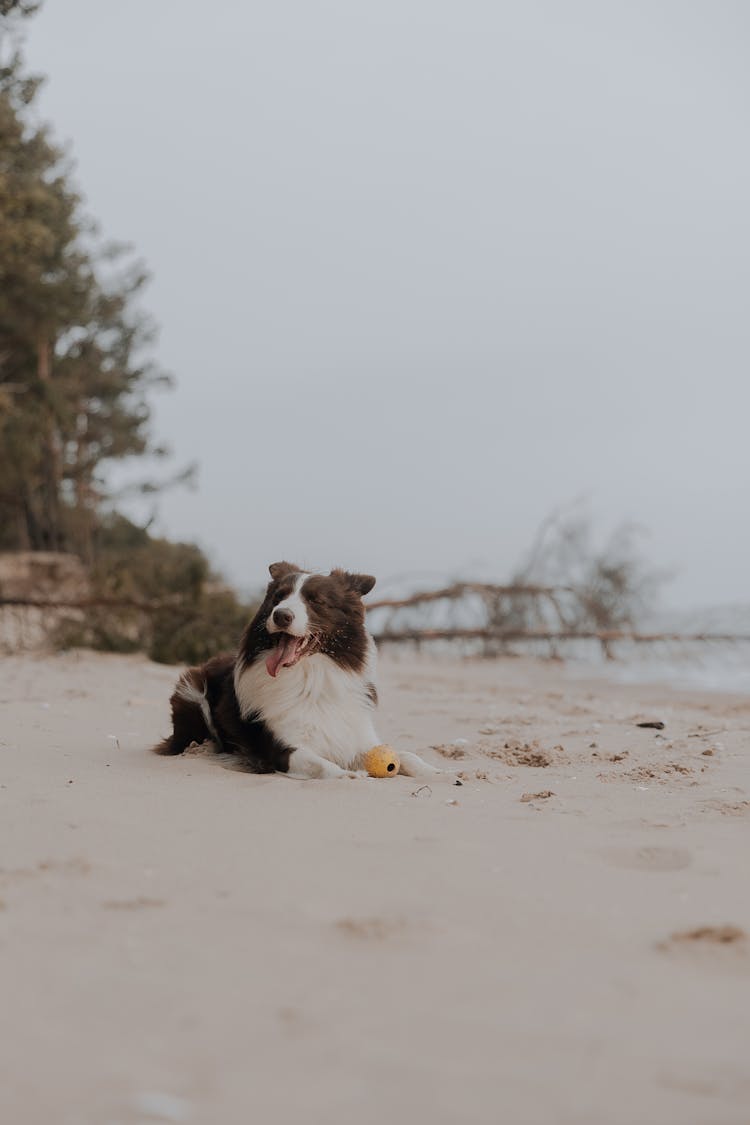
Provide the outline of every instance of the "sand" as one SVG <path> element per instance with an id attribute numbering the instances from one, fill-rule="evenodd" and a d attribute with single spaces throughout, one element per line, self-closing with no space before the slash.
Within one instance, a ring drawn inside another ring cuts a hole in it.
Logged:
<path id="1" fill-rule="evenodd" d="M 232 772 L 202 755 L 160 760 L 146 750 L 165 731 L 173 671 L 138 658 L 68 654 L 4 659 L 0 663 L 0 959 L 3 1042 L 0 1057 L 0 1118 L 9 1125 L 116 1125 L 158 1121 L 227 1125 L 286 1122 L 368 1125 L 375 1122 L 731 1125 L 750 1122 L 750 699 L 578 680 L 562 665 L 517 660 L 464 663 L 403 656 L 382 661 L 382 737 L 463 773 L 424 786 L 406 778 L 304 782 Z M 666 723 L 663 732 L 635 725 L 650 719 Z"/>

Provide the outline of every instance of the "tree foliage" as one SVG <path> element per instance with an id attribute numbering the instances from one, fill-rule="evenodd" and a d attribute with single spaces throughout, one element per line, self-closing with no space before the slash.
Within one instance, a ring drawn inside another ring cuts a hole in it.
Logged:
<path id="1" fill-rule="evenodd" d="M 162 661 L 203 660 L 217 650 L 234 646 L 252 610 L 217 580 L 199 547 L 156 538 L 117 512 L 115 504 L 124 498 L 107 490 L 107 470 L 113 461 L 166 453 L 150 440 L 148 395 L 156 385 L 170 382 L 149 358 L 155 331 L 137 304 L 148 274 L 125 247 L 102 243 L 93 223 L 84 214 L 66 154 L 37 115 L 40 78 L 25 73 L 19 48 L 21 24 L 39 5 L 33 0 L 0 0 L 0 550 L 73 551 L 88 563 L 93 605 L 84 613 L 66 617 L 58 627 L 59 644 L 83 644 L 111 651 L 145 650 Z M 170 484 L 184 483 L 193 471 L 188 468 L 159 483 L 147 479 L 134 487 L 139 493 L 152 493 Z M 142 611 L 133 603 L 161 605 L 157 613 Z M 101 606 L 95 599 L 119 600 L 119 606 Z"/>
<path id="2" fill-rule="evenodd" d="M 194 545 L 156 538 L 121 515 L 113 513 L 101 520 L 96 533 L 95 561 L 91 573 L 93 596 L 121 600 L 121 606 L 91 607 L 85 616 L 66 621 L 56 630 L 55 642 L 62 647 L 87 647 L 116 652 L 146 651 L 151 658 L 162 663 L 200 663 L 218 652 L 236 648 L 240 635 L 257 607 L 243 602 L 212 571 L 204 554 Z M 130 603 L 150 603 L 160 608 L 143 611 Z"/>
<path id="3" fill-rule="evenodd" d="M 17 49 L 0 68 L 0 548 L 72 549 L 90 558 L 99 514 L 106 499 L 105 470 L 111 461 L 161 452 L 150 442 L 147 394 L 155 384 L 168 381 L 148 357 L 154 331 L 136 303 L 148 275 L 124 248 L 102 245 L 82 210 L 66 156 L 36 115 L 40 79 L 26 75 Z M 33 5 L 2 2 L 0 18 L 31 11 Z"/>

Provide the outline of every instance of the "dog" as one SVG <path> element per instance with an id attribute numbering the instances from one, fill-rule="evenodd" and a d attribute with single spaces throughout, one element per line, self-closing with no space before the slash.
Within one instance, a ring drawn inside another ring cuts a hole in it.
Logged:
<path id="1" fill-rule="evenodd" d="M 269 566 L 270 580 L 261 607 L 243 632 L 238 653 L 217 656 L 200 666 L 188 668 L 180 677 L 171 699 L 173 733 L 153 749 L 161 755 L 178 755 L 195 743 L 213 742 L 219 751 L 233 756 L 238 767 L 252 773 L 278 772 L 299 779 L 363 776 L 364 754 L 381 741 L 374 726 L 377 701 L 375 644 L 366 627 L 363 599 L 377 581 L 372 576 L 335 569 L 326 575 L 309 572 L 282 560 Z M 412 753 L 400 752 L 400 772 L 414 778 L 443 773 Z"/>

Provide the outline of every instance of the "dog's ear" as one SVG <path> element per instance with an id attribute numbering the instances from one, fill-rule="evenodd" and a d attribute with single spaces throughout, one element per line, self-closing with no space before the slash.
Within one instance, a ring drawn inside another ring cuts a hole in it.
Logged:
<path id="1" fill-rule="evenodd" d="M 335 572 L 341 577 L 349 588 L 359 594 L 359 596 L 364 596 L 372 590 L 376 583 L 376 578 L 370 575 L 355 573 L 344 571 Z"/>
<path id="2" fill-rule="evenodd" d="M 300 573 L 300 567 L 285 561 L 280 561 L 269 565 L 269 571 L 271 578 L 275 581 L 280 579 L 291 573 Z"/>

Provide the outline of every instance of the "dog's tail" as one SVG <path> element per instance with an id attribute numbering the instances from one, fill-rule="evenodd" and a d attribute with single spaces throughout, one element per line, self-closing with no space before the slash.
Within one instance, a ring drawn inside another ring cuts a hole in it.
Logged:
<path id="1" fill-rule="evenodd" d="M 160 755 L 175 755 L 183 752 L 186 747 L 175 746 L 174 736 L 168 736 L 152 748 L 153 752 Z"/>
<path id="2" fill-rule="evenodd" d="M 160 755 L 177 755 L 182 753 L 193 743 L 201 744 L 216 737 L 206 692 L 206 679 L 201 668 L 195 667 L 186 670 L 181 676 L 170 700 L 171 705 L 173 730 L 172 734 L 153 747 L 153 751 Z"/>

